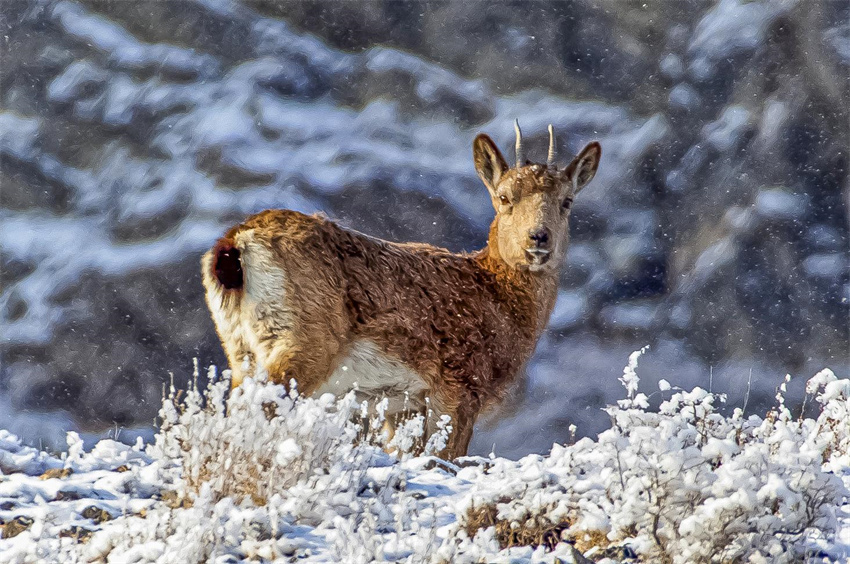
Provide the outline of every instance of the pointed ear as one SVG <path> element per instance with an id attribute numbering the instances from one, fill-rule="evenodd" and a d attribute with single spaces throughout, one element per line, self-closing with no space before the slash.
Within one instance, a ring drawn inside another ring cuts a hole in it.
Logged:
<path id="1" fill-rule="evenodd" d="M 564 173 L 573 188 L 573 194 L 577 194 L 580 190 L 592 180 L 596 173 L 601 155 L 601 147 L 599 143 L 595 141 L 588 144 L 565 169 Z"/>
<path id="2" fill-rule="evenodd" d="M 484 183 L 493 197 L 495 197 L 495 190 L 500 179 L 509 168 L 504 158 L 495 144 L 490 137 L 485 134 L 479 134 L 475 139 L 473 145 L 473 150 L 474 164 L 478 175 Z"/>

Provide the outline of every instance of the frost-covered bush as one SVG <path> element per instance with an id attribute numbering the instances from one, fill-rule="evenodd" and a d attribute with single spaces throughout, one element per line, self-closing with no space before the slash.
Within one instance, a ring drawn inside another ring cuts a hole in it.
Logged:
<path id="1" fill-rule="evenodd" d="M 79 435 L 68 433 L 68 450 L 60 459 L 22 445 L 17 438 L 0 430 L 0 564 L 27 562 L 179 563 L 248 561 L 359 562 L 581 562 L 592 561 L 661 563 L 836 562 L 850 558 L 850 415 L 850 383 L 825 369 L 808 382 L 809 401 L 821 409 L 817 418 L 793 417 L 784 404 L 784 383 L 779 389 L 777 406 L 763 417 L 745 415 L 740 408 L 725 416 L 719 409 L 724 398 L 700 389 L 685 391 L 664 383 L 649 397 L 639 392 L 636 352 L 621 377 L 628 397 L 608 409 L 612 426 L 595 440 L 586 439 L 518 460 L 470 457 L 450 462 L 404 451 L 418 442 L 439 449 L 448 434 L 451 421 L 439 421 L 440 432 L 426 441 L 421 417 L 400 425 L 386 448 L 400 454 L 394 458 L 374 444 L 384 428 L 386 404 L 357 405 L 352 394 L 342 399 L 301 397 L 283 387 L 249 377 L 234 391 L 212 374 L 204 395 L 194 386 L 183 398 L 173 389 L 162 402 L 162 425 L 154 444 L 130 446 L 104 439 L 87 452 Z"/>
<path id="2" fill-rule="evenodd" d="M 185 395 L 171 387 L 160 411 L 161 427 L 149 452 L 158 459 L 180 461 L 182 481 L 191 493 L 198 493 L 205 484 L 215 500 L 233 496 L 238 502 L 247 497 L 261 505 L 275 494 L 282 494 L 300 482 L 307 480 L 315 484 L 316 476 L 362 471 L 363 460 L 375 455 L 374 449 L 363 450 L 364 445 L 383 446 L 401 458 L 410 458 L 412 450 L 422 445 L 426 455 L 444 448 L 451 429 L 449 418 L 444 416 L 437 424 L 437 432 L 425 438 L 425 416 L 417 415 L 407 420 L 394 421 L 395 433 L 389 442 L 386 435 L 387 401 L 357 403 L 353 392 L 339 399 L 330 394 L 315 398 L 300 397 L 294 380 L 288 390 L 284 386 L 267 383 L 265 373 L 247 379 L 231 392 L 228 379 L 216 381 L 215 369 L 209 371 L 209 384 L 203 395 L 194 384 Z"/>
<path id="3" fill-rule="evenodd" d="M 358 429 L 351 419 L 356 407 L 353 393 L 338 401 L 330 393 L 318 398 L 300 398 L 294 385 L 289 392 L 284 386 L 267 383 L 262 377 L 248 378 L 231 392 L 229 380 L 215 381 L 215 372 L 211 368 L 209 384 L 205 396 L 193 385 L 182 399 L 172 386 L 160 412 L 161 428 L 150 451 L 155 457 L 178 461 L 182 468 L 182 478 L 188 488 L 196 493 L 206 484 L 215 498 L 232 497 L 240 501 L 246 497 L 261 505 L 275 494 L 284 492 L 299 482 L 319 473 L 330 474 L 332 467 L 343 465 L 352 458 Z"/>
<path id="4" fill-rule="evenodd" d="M 738 408 L 727 418 L 717 411 L 724 398 L 699 388 L 689 391 L 674 389 L 662 380 L 659 392 L 668 396 L 657 412 L 649 411 L 649 398 L 638 391 L 637 361 L 642 351 L 633 354 L 621 380 L 629 397 L 608 409 L 613 425 L 595 441 L 584 439 L 571 446 L 555 446 L 548 457 L 528 457 L 519 462 L 521 467 L 511 481 L 508 464 L 500 460 L 487 472 L 494 480 L 479 481 L 466 501 L 467 510 L 461 522 L 473 535 L 483 507 L 495 515 L 495 533 L 501 546 L 511 546 L 521 527 L 563 529 L 562 536 L 583 549 L 600 553 L 613 546 L 626 546 L 644 561 L 672 563 L 747 562 L 795 562 L 807 549 L 807 539 L 823 537 L 836 530 L 836 509 L 847 492 L 839 477 L 826 471 L 825 462 L 836 461 L 835 468 L 846 467 L 850 432 L 850 383 L 825 370 L 810 381 L 808 391 L 822 407 L 818 419 L 794 419 L 781 400 L 785 383 L 778 395 L 779 405 L 764 417 L 746 416 Z"/>
<path id="5" fill-rule="evenodd" d="M 809 395 L 815 395 L 815 401 L 821 405 L 821 412 L 811 432 L 825 442 L 824 456 L 825 468 L 837 473 L 843 468 L 850 468 L 850 379 L 837 379 L 834 373 L 828 369 L 824 369 L 808 381 L 806 389 L 808 399 Z"/>

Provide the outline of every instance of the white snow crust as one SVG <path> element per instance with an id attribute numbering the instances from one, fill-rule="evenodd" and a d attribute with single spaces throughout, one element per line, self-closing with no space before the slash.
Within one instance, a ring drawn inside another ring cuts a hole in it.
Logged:
<path id="1" fill-rule="evenodd" d="M 621 380 L 627 396 L 607 409 L 612 424 L 595 441 L 587 438 L 515 461 L 497 457 L 466 457 L 450 463 L 429 455 L 411 456 L 409 449 L 422 435 L 422 419 L 404 425 L 390 444 L 391 455 L 381 449 L 382 406 L 357 405 L 352 396 L 302 398 L 295 389 L 266 383 L 261 374 L 229 393 L 229 382 L 210 371 L 210 384 L 203 393 L 194 387 L 184 394 L 171 388 L 160 412 L 161 424 L 154 443 L 129 445 L 103 439 L 87 452 L 78 434 L 68 433 L 66 451 L 56 456 L 22 445 L 14 435 L 0 430 L 0 563 L 49 562 L 406 562 L 841 562 L 850 557 L 850 385 L 825 369 L 807 384 L 808 398 L 820 411 L 814 418 L 794 417 L 783 404 L 784 383 L 778 391 L 778 404 L 762 418 L 737 409 L 728 417 L 717 411 L 725 398 L 702 389 L 684 390 L 664 380 L 649 394 L 640 391 L 639 352 L 632 354 Z M 469 529 L 471 510 L 492 505 L 499 521 L 513 528 L 562 523 L 561 540 L 553 546 L 501 546 L 498 527 Z M 442 447 L 451 422 L 441 420 L 440 431 L 428 441 L 430 451 Z"/>

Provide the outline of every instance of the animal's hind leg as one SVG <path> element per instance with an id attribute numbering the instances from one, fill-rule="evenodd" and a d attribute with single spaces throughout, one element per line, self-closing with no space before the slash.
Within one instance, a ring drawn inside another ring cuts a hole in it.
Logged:
<path id="1" fill-rule="evenodd" d="M 319 330 L 314 326 L 314 331 L 309 335 L 301 331 L 292 331 L 284 338 L 276 340 L 266 367 L 268 371 L 270 381 L 289 387 L 290 381 L 295 380 L 300 394 L 310 396 L 326 382 L 333 370 L 340 346 L 337 336 L 332 334 L 330 330 L 324 331 Z"/>
<path id="2" fill-rule="evenodd" d="M 231 373 L 231 388 L 235 388 L 241 384 L 246 374 L 244 367 L 246 363 L 249 367 L 254 365 L 254 359 L 244 342 L 241 338 L 233 338 L 229 339 L 222 339 L 223 346 L 227 358 Z M 250 369 L 246 372 L 250 375 Z"/>
<path id="3" fill-rule="evenodd" d="M 285 326 L 279 328 L 278 334 L 268 341 L 270 348 L 267 365 L 271 380 L 288 386 L 291 379 L 296 379 L 299 393 L 309 396 L 325 384 L 335 368 L 341 351 L 348 341 L 348 324 L 339 288 L 328 276 L 318 276 L 311 266 L 314 261 L 291 253 L 291 249 L 282 255 L 286 261 L 287 284 L 283 306 Z"/>

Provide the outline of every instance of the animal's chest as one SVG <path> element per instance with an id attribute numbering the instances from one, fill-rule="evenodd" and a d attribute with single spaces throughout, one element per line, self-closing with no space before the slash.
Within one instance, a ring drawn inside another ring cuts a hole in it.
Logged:
<path id="1" fill-rule="evenodd" d="M 418 409 L 424 406 L 424 401 L 427 390 L 427 386 L 422 376 L 400 360 L 385 353 L 369 340 L 360 340 L 355 342 L 334 368 L 330 378 L 316 393 L 331 393 L 338 396 L 342 395 L 355 388 L 358 392 L 358 398 L 371 401 L 386 398 L 390 401 L 388 412 L 392 413 L 408 409 Z"/>

